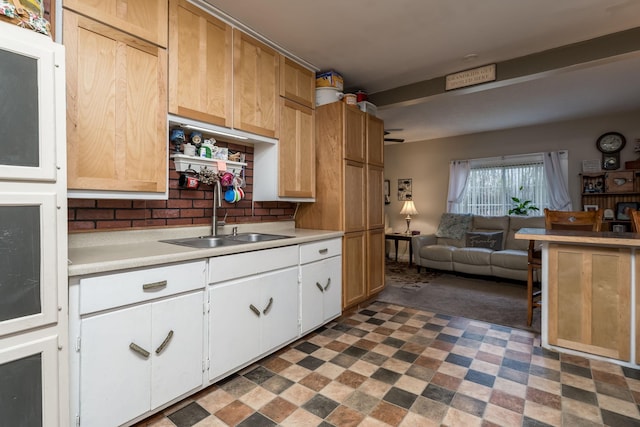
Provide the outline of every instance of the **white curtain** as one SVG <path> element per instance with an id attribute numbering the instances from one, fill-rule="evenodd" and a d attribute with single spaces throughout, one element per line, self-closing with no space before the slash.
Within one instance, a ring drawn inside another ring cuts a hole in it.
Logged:
<path id="1" fill-rule="evenodd" d="M 549 200 L 550 209 L 557 210 L 572 211 L 572 203 L 569 194 L 566 181 L 561 167 L 560 156 L 560 152 L 545 152 L 543 158 L 543 163 L 547 187 Z"/>
<path id="2" fill-rule="evenodd" d="M 465 160 L 461 161 L 452 161 L 450 164 L 449 183 L 447 199 L 447 212 L 458 213 L 459 203 L 461 202 L 470 172 L 470 162 Z"/>

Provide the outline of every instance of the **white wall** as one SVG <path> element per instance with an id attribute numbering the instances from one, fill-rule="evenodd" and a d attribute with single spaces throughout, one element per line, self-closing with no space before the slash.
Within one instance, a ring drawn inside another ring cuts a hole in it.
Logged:
<path id="1" fill-rule="evenodd" d="M 385 146 L 385 179 L 391 180 L 391 204 L 384 206 L 393 231 L 403 231 L 407 228 L 403 216 L 399 214 L 402 205 L 397 196 L 397 179 L 412 178 L 412 195 L 419 214 L 411 220 L 411 230 L 420 230 L 422 234 L 435 232 L 441 215 L 446 209 L 449 161 L 455 160 L 560 150 L 565 149 L 569 151 L 569 188 L 575 210 L 581 208 L 579 175 L 583 160 L 600 159 L 602 154 L 596 149 L 595 142 L 600 135 L 609 131 L 618 131 L 626 137 L 627 143 L 621 154 L 621 168 L 624 169 L 624 162 L 637 159 L 640 155 L 633 152 L 636 139 L 640 139 L 640 110 L 631 112 L 549 124 L 467 135 L 436 140 Z"/>

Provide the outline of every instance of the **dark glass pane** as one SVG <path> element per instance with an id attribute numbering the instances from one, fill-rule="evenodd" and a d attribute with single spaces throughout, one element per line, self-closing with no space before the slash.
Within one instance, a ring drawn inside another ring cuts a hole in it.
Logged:
<path id="1" fill-rule="evenodd" d="M 0 164 L 14 166 L 39 167 L 39 125 L 37 59 L 31 58 L 8 51 L 0 50 L 0 109 Z"/>
<path id="2" fill-rule="evenodd" d="M 0 365 L 0 425 L 16 427 L 42 427 L 42 355 L 39 353 Z"/>
<path id="3" fill-rule="evenodd" d="M 0 206 L 0 321 L 41 313 L 40 286 L 40 206 Z"/>

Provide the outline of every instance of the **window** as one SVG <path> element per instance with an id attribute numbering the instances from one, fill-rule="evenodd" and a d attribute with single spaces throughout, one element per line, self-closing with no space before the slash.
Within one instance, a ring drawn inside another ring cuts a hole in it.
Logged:
<path id="1" fill-rule="evenodd" d="M 542 154 L 535 154 L 495 158 L 475 159 L 470 161 L 470 173 L 459 210 L 461 212 L 491 216 L 508 215 L 508 211 L 513 207 L 512 197 L 516 197 L 522 200 L 531 200 L 532 204 L 541 210 L 530 214 L 540 215 L 543 209 L 549 206 Z"/>

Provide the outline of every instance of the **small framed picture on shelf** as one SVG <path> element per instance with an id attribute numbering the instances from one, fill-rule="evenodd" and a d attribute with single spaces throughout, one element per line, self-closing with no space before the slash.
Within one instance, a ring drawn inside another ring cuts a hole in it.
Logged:
<path id="1" fill-rule="evenodd" d="M 584 205 L 584 211 L 597 211 L 598 209 L 598 205 Z"/>
<path id="2" fill-rule="evenodd" d="M 630 220 L 630 210 L 634 209 L 638 209 L 638 202 L 618 202 L 616 205 L 616 220 Z"/>

